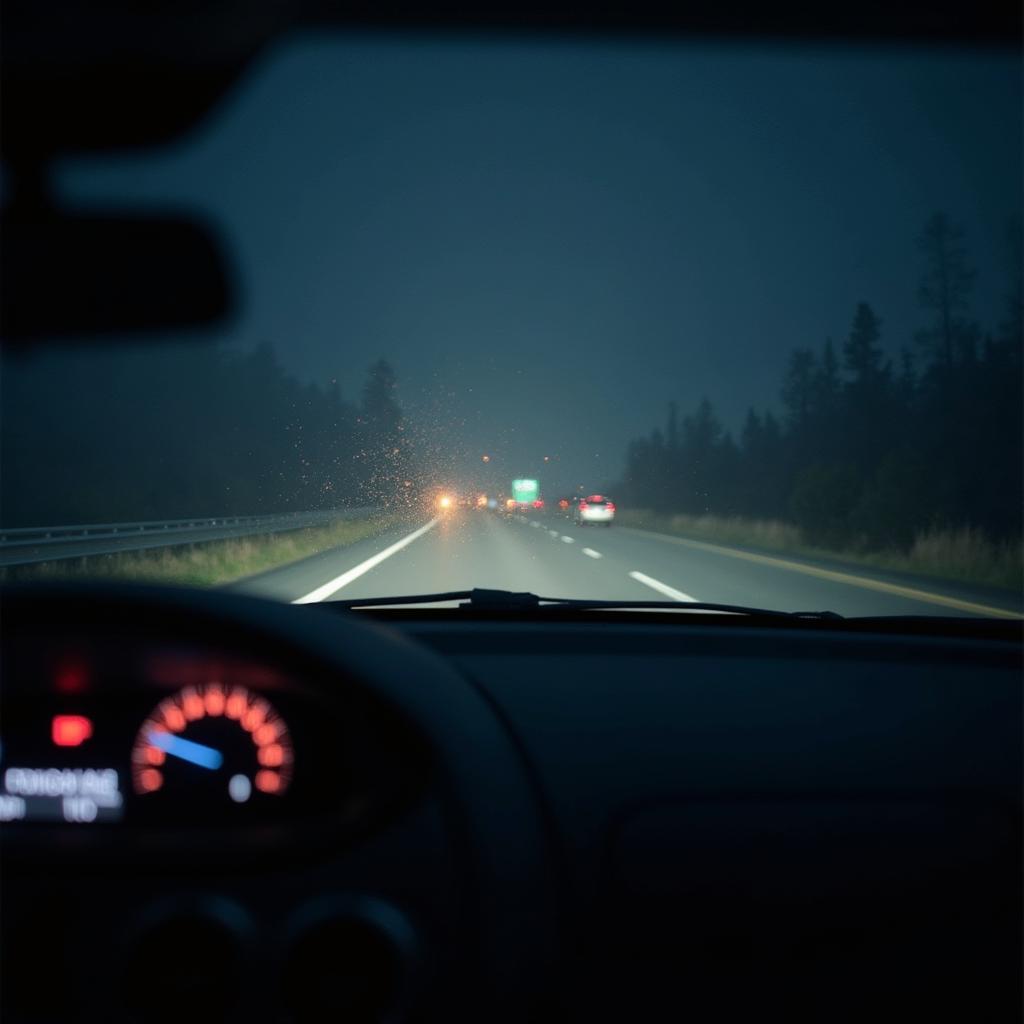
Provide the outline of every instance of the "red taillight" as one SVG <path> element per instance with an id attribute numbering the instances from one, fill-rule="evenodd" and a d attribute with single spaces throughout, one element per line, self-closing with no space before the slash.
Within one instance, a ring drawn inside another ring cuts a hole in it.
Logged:
<path id="1" fill-rule="evenodd" d="M 578 506 L 580 510 L 585 510 L 589 508 L 589 506 L 587 502 L 581 501 Z"/>
<path id="2" fill-rule="evenodd" d="M 538 499 L 532 502 L 533 508 L 542 508 L 544 504 L 543 500 Z"/>
<path id="3" fill-rule="evenodd" d="M 606 509 L 610 512 L 615 512 L 615 504 L 609 501 L 606 505 Z"/>

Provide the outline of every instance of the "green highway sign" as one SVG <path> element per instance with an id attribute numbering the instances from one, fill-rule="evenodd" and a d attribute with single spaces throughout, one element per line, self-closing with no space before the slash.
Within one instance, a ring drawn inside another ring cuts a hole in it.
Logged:
<path id="1" fill-rule="evenodd" d="M 512 481 L 512 494 L 513 500 L 517 503 L 530 503 L 536 500 L 539 496 L 539 484 L 537 480 L 531 479 L 517 479 Z"/>

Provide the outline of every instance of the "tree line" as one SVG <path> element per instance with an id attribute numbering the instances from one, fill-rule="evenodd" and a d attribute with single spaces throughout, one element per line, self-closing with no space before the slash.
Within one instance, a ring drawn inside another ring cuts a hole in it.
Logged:
<path id="1" fill-rule="evenodd" d="M 778 411 L 750 409 L 737 438 L 724 429 L 708 399 L 681 419 L 673 402 L 664 425 L 630 443 L 622 491 L 629 502 L 661 512 L 768 518 L 796 523 L 812 543 L 867 547 L 908 546 L 918 533 L 933 528 L 977 527 L 993 538 L 1021 537 L 1024 420 L 1022 416 L 1022 281 L 1020 224 L 1009 230 L 1011 288 L 1003 321 L 987 331 L 971 316 L 970 300 L 976 276 L 969 263 L 963 230 L 938 213 L 930 217 L 918 240 L 923 264 L 918 290 L 922 327 L 894 360 L 882 349 L 884 322 L 868 302 L 859 303 L 842 342 L 793 349 L 782 375 Z"/>
<path id="2" fill-rule="evenodd" d="M 344 400 L 337 380 L 320 385 L 301 382 L 285 372 L 268 344 L 245 354 L 202 344 L 61 352 L 5 361 L 2 383 L 3 420 L 0 519 L 6 527 L 270 513 L 361 505 L 398 505 L 413 499 L 412 447 L 405 418 L 398 402 L 394 369 L 382 358 L 369 367 L 358 401 Z"/>

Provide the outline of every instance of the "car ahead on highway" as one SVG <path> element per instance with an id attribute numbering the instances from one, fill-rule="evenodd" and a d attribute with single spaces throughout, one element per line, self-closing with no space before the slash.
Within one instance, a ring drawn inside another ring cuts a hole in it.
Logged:
<path id="1" fill-rule="evenodd" d="M 515 510 L 521 514 L 537 515 L 544 514 L 546 510 L 546 504 L 544 499 L 537 498 L 530 501 L 519 502 L 515 503 Z"/>
<path id="2" fill-rule="evenodd" d="M 615 518 L 616 507 L 609 497 L 601 495 L 593 495 L 580 499 L 575 508 L 574 517 L 576 523 L 580 526 L 598 524 L 610 526 Z"/>

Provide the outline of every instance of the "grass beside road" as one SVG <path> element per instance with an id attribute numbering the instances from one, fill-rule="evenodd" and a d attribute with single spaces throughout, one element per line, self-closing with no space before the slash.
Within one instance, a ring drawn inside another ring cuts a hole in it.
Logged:
<path id="1" fill-rule="evenodd" d="M 43 563 L 0 570 L 0 581 L 83 579 L 114 579 L 198 586 L 212 586 L 227 583 L 293 562 L 331 548 L 351 544 L 381 532 L 398 522 L 399 516 L 386 514 L 363 519 L 342 520 L 328 526 L 186 545 Z"/>
<path id="2" fill-rule="evenodd" d="M 825 549 L 807 543 L 798 527 L 781 521 L 712 516 L 666 515 L 636 509 L 619 511 L 615 519 L 622 525 L 716 543 L 846 562 L 873 568 L 987 587 L 1003 588 L 1019 593 L 1024 587 L 1024 546 L 1021 541 L 995 543 L 979 531 L 969 528 L 927 531 L 917 536 L 909 550 Z"/>

